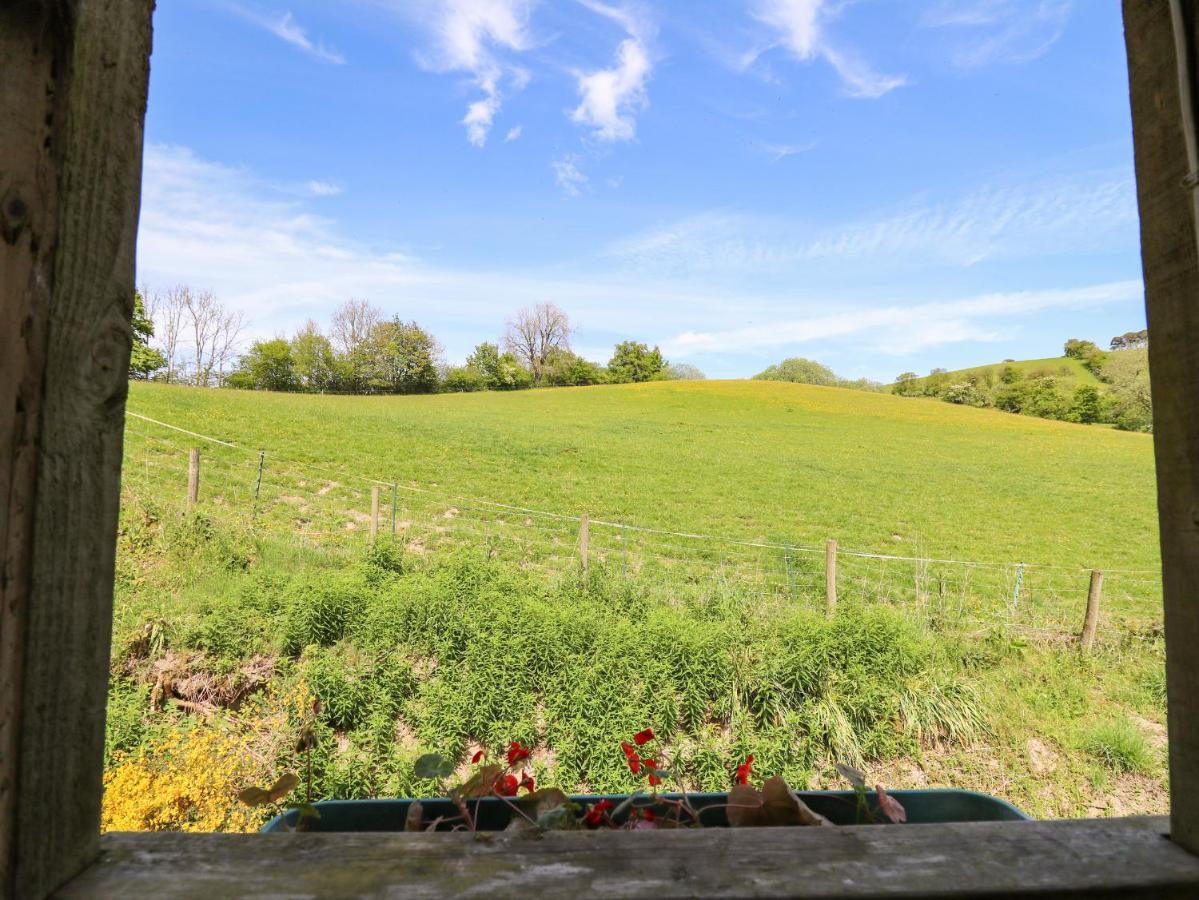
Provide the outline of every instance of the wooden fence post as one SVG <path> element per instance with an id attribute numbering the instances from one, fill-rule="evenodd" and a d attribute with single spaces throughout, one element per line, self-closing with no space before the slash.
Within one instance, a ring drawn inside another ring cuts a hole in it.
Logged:
<path id="1" fill-rule="evenodd" d="M 1083 651 L 1089 651 L 1093 644 L 1096 632 L 1103 579 L 1103 574 L 1101 570 L 1092 570 L 1090 574 L 1090 582 L 1084 622 L 1080 640 Z"/>
<path id="2" fill-rule="evenodd" d="M 189 452 L 187 509 L 190 513 L 198 503 L 199 493 L 200 469 L 200 452 L 198 448 L 192 448 Z"/>
<path id="3" fill-rule="evenodd" d="M 826 543 L 826 607 L 827 615 L 831 618 L 835 613 L 837 599 L 836 576 L 838 542 L 830 539 Z"/>
<path id="4" fill-rule="evenodd" d="M 380 504 L 380 489 L 378 485 L 372 485 L 371 492 L 371 501 L 370 524 L 369 534 L 372 542 L 376 540 L 378 531 Z"/>
<path id="5" fill-rule="evenodd" d="M 589 560 L 589 515 L 585 513 L 580 516 L 579 541 L 579 552 L 582 570 L 585 575 L 588 572 Z"/>

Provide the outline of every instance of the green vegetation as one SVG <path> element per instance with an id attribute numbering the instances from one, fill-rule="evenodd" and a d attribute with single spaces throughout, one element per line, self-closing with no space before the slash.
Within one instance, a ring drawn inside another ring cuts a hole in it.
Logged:
<path id="1" fill-rule="evenodd" d="M 890 390 L 899 396 L 935 397 L 954 404 L 978 407 L 992 407 L 1003 411 L 1085 424 L 1106 423 L 1131 432 L 1152 430 L 1152 407 L 1149 385 L 1147 352 L 1135 333 L 1113 340 L 1113 352 L 1101 351 L 1093 342 L 1074 339 L 1067 341 L 1063 358 L 1011 361 L 950 372 L 938 369 L 922 379 L 909 371 L 900 375 Z"/>
<path id="2" fill-rule="evenodd" d="M 239 789 L 296 768 L 295 736 L 310 695 L 320 699 L 313 763 L 317 797 L 420 795 L 432 789 L 412 773 L 418 755 L 439 751 L 463 766 L 476 749 L 531 745 L 537 782 L 590 791 L 627 789 L 633 783 L 614 742 L 648 725 L 662 737 L 691 787 L 721 789 L 730 784 L 729 762 L 753 753 L 757 771 L 780 773 L 797 786 L 826 787 L 834 759 L 860 763 L 893 786 L 953 785 L 999 793 L 1036 815 L 1082 815 L 1137 781 L 1138 797 L 1113 812 L 1159 812 L 1166 802 L 1160 747 L 1093 736 L 1094 722 L 1119 721 L 1141 730 L 1164 721 L 1160 611 L 1149 576 L 1117 572 L 1157 565 L 1150 437 L 841 389 L 761 382 L 664 381 L 581 389 L 377 398 L 231 392 L 138 383 L 131 386 L 130 410 L 268 453 L 257 485 L 258 454 L 204 442 L 200 507 L 182 511 L 186 451 L 197 440 L 132 417 L 127 432 L 108 737 L 110 784 L 105 821 L 129 828 L 179 820 L 148 815 L 139 795 L 156 796 L 157 809 L 178 809 L 180 777 L 146 781 L 178 757 L 200 772 L 205 753 L 252 762 L 259 772 L 222 763 Z M 842 557 L 837 615 L 824 617 L 822 555 L 801 553 L 829 536 L 846 548 L 912 556 L 1065 566 L 1022 571 L 1013 602 L 1012 570 Z M 1080 618 L 1087 580 L 1073 565 L 1109 568 L 1098 650 L 1082 657 L 1069 638 Z M 382 537 L 372 546 L 364 533 L 370 487 L 355 472 L 421 490 L 398 495 L 395 540 L 386 509 Z M 592 518 L 590 569 L 581 575 L 575 553 L 577 523 L 476 503 L 478 499 Z M 721 534 L 765 548 L 605 529 L 604 520 L 675 531 Z M 192 821 L 225 821 L 214 809 Z"/>
<path id="3" fill-rule="evenodd" d="M 1118 718 L 1095 725 L 1086 733 L 1085 749 L 1106 766 L 1116 772 L 1144 773 L 1151 768 L 1151 755 L 1147 738 L 1143 732 L 1125 718 Z"/>
<path id="4" fill-rule="evenodd" d="M 884 385 L 865 379 L 850 380 L 842 378 L 827 367 L 815 361 L 799 357 L 793 357 L 771 366 L 754 376 L 754 380 L 782 381 L 803 384 L 852 388 L 861 390 L 880 391 L 884 389 Z"/>

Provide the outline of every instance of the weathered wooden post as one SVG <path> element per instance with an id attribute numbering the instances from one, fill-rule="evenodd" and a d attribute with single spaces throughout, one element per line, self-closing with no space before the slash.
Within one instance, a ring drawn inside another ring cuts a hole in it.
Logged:
<path id="1" fill-rule="evenodd" d="M 826 613 L 831 618 L 835 613 L 837 601 L 836 573 L 837 565 L 837 555 L 838 541 L 830 539 L 826 543 Z"/>
<path id="2" fill-rule="evenodd" d="M 1103 579 L 1103 574 L 1101 570 L 1092 570 L 1090 574 L 1090 581 L 1084 623 L 1080 639 L 1081 647 L 1084 652 L 1090 651 L 1094 641 L 1097 626 Z"/>
<path id="3" fill-rule="evenodd" d="M 189 452 L 187 507 L 188 512 L 193 511 L 198 502 L 199 496 L 200 468 L 200 452 L 198 448 L 192 448 Z"/>
<path id="4" fill-rule="evenodd" d="M 588 572 L 589 562 L 589 515 L 585 513 L 580 517 L 579 540 L 579 553 L 582 571 L 585 575 Z"/>
<path id="5" fill-rule="evenodd" d="M 380 489 L 378 485 L 372 485 L 371 492 L 371 505 L 369 535 L 372 542 L 376 541 L 378 530 L 380 506 Z"/>

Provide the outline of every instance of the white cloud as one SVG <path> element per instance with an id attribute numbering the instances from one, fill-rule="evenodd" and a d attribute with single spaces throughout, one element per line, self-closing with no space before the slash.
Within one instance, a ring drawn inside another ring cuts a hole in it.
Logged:
<path id="1" fill-rule="evenodd" d="M 935 5 L 924 14 L 923 25 L 932 28 L 955 29 L 964 35 L 963 41 L 953 53 L 953 64 L 963 68 L 974 68 L 995 63 L 1017 64 L 1031 61 L 1043 55 L 1064 34 L 1072 9 L 1071 0 L 955 0 Z"/>
<path id="2" fill-rule="evenodd" d="M 630 140 L 635 137 L 635 113 L 648 103 L 645 87 L 653 68 L 649 46 L 654 34 L 654 27 L 645 17 L 629 9 L 611 6 L 592 0 L 579 0 L 588 9 L 619 24 L 628 36 L 617 46 L 615 66 L 576 74 L 580 103 L 571 114 L 572 121 L 591 128 L 595 137 L 608 142 Z"/>
<path id="3" fill-rule="evenodd" d="M 311 180 L 306 183 L 305 187 L 308 192 L 314 196 L 326 197 L 339 195 L 342 191 L 341 187 L 330 182 L 319 180 Z"/>
<path id="4" fill-rule="evenodd" d="M 1087 309 L 1108 304 L 1138 300 L 1144 294 L 1140 280 L 1129 280 L 1068 289 L 995 293 L 953 301 L 910 305 L 895 303 L 872 309 L 858 309 L 721 331 L 685 331 L 664 343 L 663 352 L 678 357 L 709 351 L 735 353 L 860 337 L 875 351 L 899 356 L 946 343 L 995 340 L 1000 336 L 1003 323 L 1010 317 L 1056 309 Z"/>
<path id="5" fill-rule="evenodd" d="M 906 76 L 880 74 L 857 55 L 834 44 L 827 35 L 826 24 L 841 8 L 824 0 L 757 0 L 752 15 L 776 33 L 774 45 L 781 46 L 802 63 L 821 58 L 830 64 L 840 76 L 847 94 L 852 97 L 875 99 L 907 83 Z M 749 52 L 741 57 L 740 64 L 747 69 L 769 45 Z"/>
<path id="6" fill-rule="evenodd" d="M 859 221 L 814 230 L 799 223 L 717 212 L 695 215 L 617 242 L 610 251 L 648 269 L 685 272 L 751 268 L 781 268 L 823 260 L 842 262 L 851 260 L 964 267 L 995 259 L 1035 257 L 1107 248 L 1133 231 L 1137 222 L 1134 186 L 1127 174 L 1104 172 L 1089 178 L 1060 179 L 1023 185 L 984 187 L 952 200 L 912 205 Z"/>
<path id="7" fill-rule="evenodd" d="M 310 39 L 303 28 L 297 23 L 290 12 L 286 12 L 282 17 L 276 18 L 263 15 L 242 6 L 234 5 L 231 8 L 244 18 L 256 24 L 282 40 L 296 47 L 322 62 L 339 65 L 345 64 L 346 60 L 340 53 Z"/>
<path id="8" fill-rule="evenodd" d="M 555 175 L 555 179 L 559 187 L 569 196 L 578 196 L 583 188 L 588 184 L 589 178 L 578 168 L 576 156 L 568 156 L 552 161 L 551 166 Z"/>
<path id="9" fill-rule="evenodd" d="M 762 145 L 765 152 L 774 162 L 778 162 L 790 156 L 807 152 L 815 147 L 815 142 L 807 142 L 800 144 L 777 144 L 767 143 Z"/>
<path id="10" fill-rule="evenodd" d="M 501 54 L 522 52 L 533 46 L 528 20 L 535 0 L 423 0 L 402 7 L 406 13 L 418 19 L 432 36 L 432 46 L 418 56 L 421 64 L 433 72 L 467 72 L 484 96 L 471 102 L 461 122 L 466 128 L 468 140 L 475 146 L 483 147 L 504 99 L 501 86 L 506 82 L 512 90 L 520 91 L 529 81 L 529 72 L 504 58 Z"/>
<path id="11" fill-rule="evenodd" d="M 982 295 L 956 301 L 930 303 L 902 287 L 861 293 L 851 284 L 827 290 L 788 275 L 777 286 L 740 276 L 726 284 L 701 272 L 698 279 L 661 277 L 607 258 L 550 268 L 527 268 L 514 263 L 491 269 L 433 263 L 414 254 L 363 245 L 332 220 L 311 214 L 314 198 L 291 185 L 268 182 L 245 169 L 204 160 L 185 148 L 151 144 L 146 147 L 137 280 L 154 290 L 181 283 L 214 291 L 219 299 L 250 317 L 249 340 L 289 333 L 310 317 L 325 323 L 335 306 L 348 297 L 368 298 L 388 314 L 417 319 L 443 342 L 450 360 L 461 360 L 479 340 L 494 339 L 511 311 L 552 297 L 580 325 L 579 346 L 602 348 L 629 337 L 662 344 L 669 357 L 681 358 L 715 351 L 727 373 L 736 353 L 791 343 L 819 342 L 820 354 L 850 348 L 862 359 L 875 359 L 874 347 L 888 355 L 949 342 L 989 340 L 1051 309 L 1097 310 L 1101 304 L 1124 302 L 1133 311 L 1141 300 L 1139 282 L 1121 282 L 1082 289 Z M 577 191 L 590 184 L 569 157 L 562 172 Z M 572 170 L 585 180 L 570 182 Z"/>
<path id="12" fill-rule="evenodd" d="M 518 125 L 509 129 L 506 134 L 504 140 L 506 142 L 511 142 L 520 138 L 523 130 L 522 126 Z"/>

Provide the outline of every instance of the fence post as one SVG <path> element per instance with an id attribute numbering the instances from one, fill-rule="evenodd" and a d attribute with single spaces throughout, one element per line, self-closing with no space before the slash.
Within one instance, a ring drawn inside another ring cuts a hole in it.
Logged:
<path id="1" fill-rule="evenodd" d="M 254 495 L 255 505 L 259 499 L 262 481 L 264 465 L 265 451 L 260 449 L 259 456 L 259 460 Z"/>
<path id="2" fill-rule="evenodd" d="M 1096 631 L 1103 579 L 1103 572 L 1099 570 L 1092 570 L 1090 574 L 1090 582 L 1085 617 L 1080 642 L 1083 651 L 1090 651 L 1094 641 Z"/>
<path id="3" fill-rule="evenodd" d="M 829 539 L 826 543 L 826 610 L 829 617 L 833 616 L 835 612 L 837 601 L 836 572 L 837 562 L 837 551 L 838 545 L 837 541 Z"/>
<path id="4" fill-rule="evenodd" d="M 397 525 L 398 486 L 398 483 L 393 483 L 392 488 L 391 528 L 392 535 L 396 535 Z"/>
<path id="5" fill-rule="evenodd" d="M 200 473 L 200 451 L 197 447 L 189 450 L 188 483 L 187 506 L 188 513 L 192 511 L 198 502 Z"/>
<path id="6" fill-rule="evenodd" d="M 380 488 L 377 484 L 372 486 L 371 491 L 370 534 L 370 538 L 372 542 L 377 538 L 379 519 Z"/>
<path id="7" fill-rule="evenodd" d="M 588 572 L 589 560 L 589 515 L 585 513 L 580 516 L 579 541 L 579 552 L 582 570 L 585 575 Z"/>

